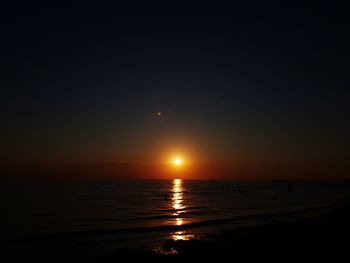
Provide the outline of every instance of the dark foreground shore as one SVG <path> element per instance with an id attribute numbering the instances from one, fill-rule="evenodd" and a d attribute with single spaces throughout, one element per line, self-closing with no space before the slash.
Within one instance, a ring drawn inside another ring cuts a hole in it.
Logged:
<path id="1" fill-rule="evenodd" d="M 296 219 L 290 216 L 291 222 L 269 219 L 269 223 L 261 226 L 240 228 L 229 230 L 223 230 L 214 234 L 207 235 L 200 239 L 181 241 L 168 240 L 157 249 L 145 249 L 125 248 L 89 256 L 90 251 L 80 250 L 72 247 L 70 251 L 62 248 L 58 245 L 50 250 L 44 247 L 38 250 L 31 249 L 32 241 L 25 241 L 26 252 L 20 250 L 4 250 L 9 244 L 2 242 L 1 247 L 0 262 L 80 262 L 87 263 L 108 262 L 143 261 L 147 260 L 167 262 L 177 262 L 184 260 L 216 260 L 232 262 L 239 260 L 260 260 L 278 262 L 292 261 L 296 262 L 308 260 L 325 259 L 331 262 L 348 262 L 350 249 L 349 243 L 350 235 L 350 202 L 327 209 L 320 215 L 307 218 L 300 217 Z M 15 243 L 10 247 L 19 245 Z"/>
<path id="2" fill-rule="evenodd" d="M 209 235 L 202 240 L 175 241 L 171 240 L 167 241 L 159 251 L 155 251 L 128 249 L 122 249 L 87 260 L 89 263 L 96 262 L 116 262 L 121 259 L 136 261 L 142 260 L 167 261 L 174 262 L 180 260 L 185 260 L 189 259 L 196 260 L 200 259 L 203 260 L 208 259 L 232 262 L 239 260 L 270 260 L 276 262 L 313 260 L 320 259 L 326 259 L 332 262 L 344 261 L 345 263 L 350 257 L 350 247 L 349 243 L 350 237 L 350 204 L 345 204 L 333 208 L 328 212 L 319 217 L 300 220 L 296 222 L 280 223 L 276 223 L 255 227 L 248 227 L 240 229 L 230 230 L 226 230 L 214 235 Z"/>

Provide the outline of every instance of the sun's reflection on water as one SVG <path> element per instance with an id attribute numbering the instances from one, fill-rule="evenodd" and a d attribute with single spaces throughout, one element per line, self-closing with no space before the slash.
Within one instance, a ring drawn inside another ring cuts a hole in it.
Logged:
<path id="1" fill-rule="evenodd" d="M 180 215 L 185 212 L 185 207 L 183 201 L 184 203 L 183 195 L 182 180 L 180 179 L 175 179 L 173 180 L 172 191 L 172 207 L 174 210 L 173 216 L 177 217 L 175 219 L 176 225 L 180 226 L 181 225 L 183 224 L 183 219 Z"/>
<path id="2" fill-rule="evenodd" d="M 183 183 L 181 179 L 174 179 L 172 183 L 172 207 L 174 211 L 172 215 L 175 217 L 174 225 L 179 226 L 179 227 L 183 225 L 185 223 L 183 214 L 186 213 L 186 205 L 184 204 L 183 189 Z M 171 234 L 171 238 L 174 240 L 188 240 L 194 238 L 194 235 L 188 233 L 184 231 L 177 231 L 172 233 Z"/>
<path id="3" fill-rule="evenodd" d="M 182 226 L 183 222 L 182 218 L 176 218 L 176 225 L 180 226 L 181 224 Z"/>
<path id="4" fill-rule="evenodd" d="M 194 234 L 190 234 L 184 231 L 177 231 L 172 234 L 172 239 L 176 241 L 181 240 L 185 241 L 188 240 L 192 239 L 194 238 Z"/>

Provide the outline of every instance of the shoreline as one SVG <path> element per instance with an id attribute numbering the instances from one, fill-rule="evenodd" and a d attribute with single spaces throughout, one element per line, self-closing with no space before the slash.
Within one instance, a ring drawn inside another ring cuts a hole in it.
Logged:
<path id="1" fill-rule="evenodd" d="M 284 261 L 292 258 L 299 259 L 305 257 L 333 257 L 348 256 L 347 251 L 347 239 L 350 235 L 350 202 L 335 206 L 326 213 L 316 217 L 309 218 L 305 218 L 292 222 L 281 222 L 273 223 L 257 226 L 251 226 L 234 229 L 222 230 L 215 234 L 205 234 L 203 239 L 177 240 L 167 240 L 162 246 L 157 249 L 150 250 L 144 249 L 124 248 L 89 259 L 86 263 L 101 262 L 114 262 L 120 258 L 127 258 L 132 260 L 157 259 L 171 260 L 186 259 L 202 259 L 213 258 L 224 259 L 232 257 L 236 259 L 255 259 L 257 255 L 274 260 L 280 260 Z"/>
<path id="2" fill-rule="evenodd" d="M 262 222 L 268 221 L 289 219 L 289 217 L 298 216 L 305 216 L 305 215 L 313 212 L 320 213 L 335 209 L 339 207 L 348 206 L 350 207 L 350 201 L 346 199 L 349 203 L 343 204 L 335 204 L 316 206 L 290 211 L 272 212 L 264 214 L 251 214 L 225 218 L 208 219 L 182 225 L 167 225 L 143 227 L 119 228 L 112 228 L 89 230 L 74 231 L 42 234 L 22 236 L 10 238 L 0 238 L 0 244 L 34 241 L 45 241 L 54 239 L 57 240 L 71 238 L 77 238 L 92 237 L 98 235 L 109 235 L 133 233 L 143 233 L 159 231 L 163 232 L 188 230 L 213 226 L 219 226 L 223 224 L 230 223 L 233 225 L 238 224 L 243 220 L 258 220 Z M 257 227 L 261 227 L 259 223 Z M 239 227 L 240 229 L 246 227 Z"/>
<path id="3" fill-rule="evenodd" d="M 164 259 L 169 260 L 181 258 L 200 258 L 217 257 L 221 258 L 233 256 L 244 259 L 258 253 L 270 257 L 274 257 L 274 252 L 297 255 L 307 254 L 311 255 L 324 254 L 330 251 L 330 247 L 337 245 L 339 250 L 346 242 L 342 243 L 341 239 L 346 240 L 350 233 L 350 202 L 347 198 L 340 203 L 331 205 L 312 207 L 289 212 L 279 212 L 267 214 L 223 219 L 213 222 L 200 222 L 192 226 L 188 225 L 170 227 L 165 226 L 154 228 L 151 232 L 157 233 L 173 231 L 181 231 L 185 232 L 207 226 L 216 226 L 218 231 L 204 231 L 200 234 L 200 238 L 194 238 L 187 240 L 179 240 L 167 239 L 152 246 L 114 248 L 101 252 L 89 255 L 89 251 L 74 246 L 69 248 L 69 252 L 60 245 L 60 240 L 68 240 L 73 243 L 76 238 L 89 242 L 90 235 L 111 235 L 120 233 L 120 230 L 112 229 L 98 230 L 83 232 L 71 232 L 38 236 L 9 240 L 1 240 L 0 244 L 2 252 L 0 256 L 6 262 L 47 262 L 47 254 L 52 255 L 52 262 L 84 262 L 88 263 L 99 262 L 114 262 L 120 258 L 128 258 L 134 260 L 153 259 L 151 260 Z M 34 249 L 36 241 L 44 244 L 51 241 L 58 242 L 48 250 L 39 250 L 44 247 L 39 246 Z M 241 225 L 239 221 L 243 222 L 249 219 L 257 219 L 261 223 Z M 149 229 L 138 228 L 133 229 L 132 233 L 146 233 Z M 26 256 L 21 255 L 21 247 L 26 249 Z M 6 252 L 6 247 L 13 248 Z M 227 223 L 227 227 L 219 228 Z M 148 243 L 153 243 L 152 238 Z M 73 253 L 73 258 L 69 255 Z M 70 258 L 75 260 L 67 260 Z M 198 236 L 198 233 L 193 236 Z"/>

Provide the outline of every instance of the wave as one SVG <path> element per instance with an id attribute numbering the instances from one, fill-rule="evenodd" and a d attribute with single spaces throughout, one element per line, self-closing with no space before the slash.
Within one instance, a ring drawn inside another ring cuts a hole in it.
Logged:
<path id="1" fill-rule="evenodd" d="M 284 212 L 277 212 L 271 213 L 246 215 L 224 218 L 211 219 L 188 223 L 180 226 L 176 225 L 166 225 L 142 227 L 120 228 L 101 229 L 89 230 L 75 231 L 55 233 L 36 235 L 14 238 L 10 238 L 0 239 L 0 245 L 8 245 L 12 242 L 18 243 L 19 242 L 42 242 L 52 240 L 77 239 L 105 235 L 125 234 L 132 233 L 140 233 L 160 231 L 169 231 L 167 232 L 185 230 L 195 228 L 211 226 L 229 223 L 233 225 L 238 225 L 246 220 L 257 220 L 264 221 L 270 218 L 270 220 L 292 216 L 301 215 L 316 211 L 328 210 L 344 206 L 350 203 L 322 206 L 318 206 L 306 208 L 294 211 Z"/>

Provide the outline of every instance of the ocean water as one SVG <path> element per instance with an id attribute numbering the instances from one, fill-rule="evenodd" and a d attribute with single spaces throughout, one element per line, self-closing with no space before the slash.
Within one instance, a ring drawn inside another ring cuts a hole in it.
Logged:
<path id="1" fill-rule="evenodd" d="M 227 181 L 191 181 L 175 179 L 171 181 L 125 181 L 45 182 L 7 182 L 0 185 L 0 240 L 2 244 L 2 250 L 10 250 L 17 251 L 39 249 L 70 249 L 76 253 L 62 253 L 79 256 L 84 250 L 84 255 L 95 254 L 123 247 L 145 247 L 153 248 L 167 239 L 182 240 L 193 238 L 202 238 L 203 234 L 250 225 L 257 225 L 286 220 L 292 220 L 325 212 L 331 207 L 350 200 L 350 184 L 346 182 L 249 182 Z"/>

